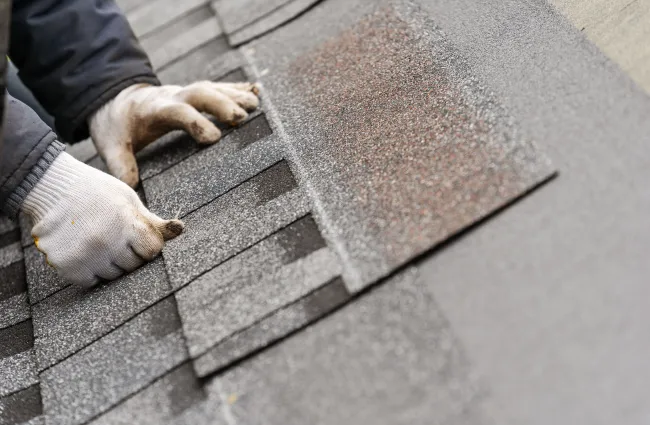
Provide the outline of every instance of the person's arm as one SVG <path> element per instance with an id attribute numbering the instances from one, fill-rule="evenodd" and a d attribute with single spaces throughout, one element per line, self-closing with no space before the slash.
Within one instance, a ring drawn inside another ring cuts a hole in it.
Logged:
<path id="1" fill-rule="evenodd" d="M 167 132 L 177 129 L 184 129 L 202 144 L 215 143 L 222 137 L 219 129 L 201 114 L 208 113 L 225 123 L 236 124 L 247 118 L 247 112 L 258 107 L 257 85 L 245 83 L 216 83 L 205 81 L 185 86 L 160 86 L 146 55 L 139 45 L 127 21 L 113 0 L 14 0 L 11 31 L 10 57 L 19 70 L 19 76 L 49 113 L 54 116 L 57 132 L 65 141 L 74 142 L 91 135 L 100 155 L 104 160 L 110 173 L 133 187 L 137 185 L 139 178 L 135 153 Z"/>
<path id="2" fill-rule="evenodd" d="M 0 207 L 8 216 L 14 216 L 18 211 L 27 194 L 49 166 L 64 149 L 64 145 L 56 141 L 56 136 L 31 108 L 11 96 L 5 91 L 5 103 L 2 145 L 2 154 L 0 158 Z"/>
<path id="3" fill-rule="evenodd" d="M 47 111 L 54 117 L 57 132 L 66 142 L 76 142 L 89 136 L 88 117 L 125 88 L 138 83 L 160 85 L 148 58 L 139 45 L 126 19 L 114 1 L 106 0 L 13 0 L 9 56 L 19 70 L 19 76 Z"/>

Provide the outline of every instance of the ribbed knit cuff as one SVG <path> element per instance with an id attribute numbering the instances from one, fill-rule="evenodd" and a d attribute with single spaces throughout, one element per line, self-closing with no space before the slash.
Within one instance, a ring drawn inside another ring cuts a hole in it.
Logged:
<path id="1" fill-rule="evenodd" d="M 41 157 L 33 167 L 29 173 L 16 189 L 15 189 L 7 199 L 5 207 L 10 216 L 15 216 L 20 209 L 26 197 L 32 190 L 61 153 L 65 150 L 65 145 L 57 141 L 53 141 L 47 148 Z"/>
<path id="2" fill-rule="evenodd" d="M 63 151 L 50 166 L 42 177 L 25 198 L 21 207 L 22 211 L 26 213 L 32 217 L 34 223 L 40 221 L 46 213 L 58 204 L 63 198 L 70 199 L 70 189 L 77 181 L 86 177 L 85 168 L 91 168 Z"/>

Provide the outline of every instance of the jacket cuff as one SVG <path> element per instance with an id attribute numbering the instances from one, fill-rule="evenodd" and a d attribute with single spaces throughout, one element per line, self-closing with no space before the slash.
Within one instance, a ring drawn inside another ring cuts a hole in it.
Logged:
<path id="1" fill-rule="evenodd" d="M 55 124 L 58 135 L 66 142 L 71 143 L 75 143 L 90 137 L 88 122 L 89 117 L 106 103 L 118 95 L 121 91 L 130 86 L 143 83 L 158 86 L 162 85 L 154 74 L 145 74 L 136 76 L 120 81 L 106 90 L 100 95 L 93 100 L 79 102 L 85 105 L 82 110 L 72 117 L 64 117 L 57 120 Z"/>
<path id="2" fill-rule="evenodd" d="M 49 167 L 59 155 L 59 154 L 65 150 L 65 145 L 55 140 L 46 148 L 41 157 L 32 168 L 29 173 L 13 192 L 9 196 L 4 206 L 5 211 L 10 217 L 14 216 L 18 213 L 25 198 L 44 174 Z"/>

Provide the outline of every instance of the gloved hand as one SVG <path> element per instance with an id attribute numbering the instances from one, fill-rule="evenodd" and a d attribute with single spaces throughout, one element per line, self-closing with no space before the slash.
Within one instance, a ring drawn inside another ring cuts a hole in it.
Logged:
<path id="1" fill-rule="evenodd" d="M 166 240 L 179 235 L 183 229 L 183 223 L 178 220 L 164 220 L 147 210 L 135 192 L 124 183 L 75 159 L 62 151 L 28 194 L 20 208 L 31 217 L 34 224 L 32 234 L 37 248 L 46 255 L 48 263 L 55 268 L 64 280 L 84 286 L 91 286 L 102 280 L 111 280 L 140 266 L 143 262 L 151 260 L 159 254 Z"/>
<path id="2" fill-rule="evenodd" d="M 101 108 L 89 118 L 90 135 L 100 155 L 104 160 L 110 173 L 132 187 L 136 186 L 139 180 L 137 163 L 134 154 L 161 136 L 173 130 L 182 129 L 189 133 L 200 144 L 211 144 L 217 142 L 221 136 L 220 130 L 200 113 L 204 112 L 211 114 L 219 121 L 235 125 L 246 119 L 247 111 L 254 110 L 259 105 L 257 85 L 248 83 L 218 83 L 204 81 L 191 84 L 185 87 L 168 85 L 159 87 L 140 84 L 128 87 Z"/>

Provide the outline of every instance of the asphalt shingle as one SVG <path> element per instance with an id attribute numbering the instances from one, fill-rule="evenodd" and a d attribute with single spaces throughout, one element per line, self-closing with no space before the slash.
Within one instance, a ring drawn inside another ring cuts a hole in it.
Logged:
<path id="1" fill-rule="evenodd" d="M 198 278 L 177 293 L 179 310 L 191 357 L 198 356 L 241 329 L 248 327 L 280 308 L 304 296 L 337 276 L 340 271 L 338 260 L 325 245 L 312 218 L 306 216 Z"/>
<path id="2" fill-rule="evenodd" d="M 143 42 L 142 45 L 148 52 L 153 50 L 144 43 L 147 35 L 155 31 L 158 35 L 193 13 L 202 6 L 206 4 L 206 0 L 186 0 L 182 1 L 172 0 L 155 0 L 148 2 L 141 7 L 134 10 L 128 13 L 127 17 L 136 36 Z"/>
<path id="3" fill-rule="evenodd" d="M 91 422 L 92 425 L 162 425 L 166 424 L 183 425 L 227 425 L 220 413 L 221 399 L 208 398 L 202 382 L 197 379 L 190 363 L 186 362 L 125 402 Z"/>
<path id="4" fill-rule="evenodd" d="M 20 229 L 21 235 L 21 246 L 26 247 L 33 244 L 34 241 L 31 235 L 31 232 L 33 225 L 30 218 L 25 214 L 19 213 L 18 217 L 18 221 Z"/>
<path id="5" fill-rule="evenodd" d="M 162 173 L 142 182 L 150 210 L 162 216 L 170 216 L 180 211 L 185 214 L 216 198 L 238 184 L 281 159 L 282 155 L 275 138 L 269 137 L 271 131 L 265 118 L 262 116 L 253 120 L 230 134 L 217 144 L 203 150 Z M 165 161 L 166 155 L 161 160 Z"/>
<path id="6" fill-rule="evenodd" d="M 269 31 L 293 18 L 319 1 L 317 0 L 271 0 L 267 1 L 257 0 L 216 0 L 211 3 L 213 8 L 217 11 L 222 21 L 231 45 L 239 45 Z"/>
<path id="7" fill-rule="evenodd" d="M 40 374 L 44 410 L 51 425 L 74 425 L 81 424 L 104 412 L 129 396 L 142 389 L 187 359 L 187 353 L 182 335 L 176 304 L 173 297 L 169 297 L 150 308 L 103 338 L 95 342 L 78 353 Z"/>
<path id="8" fill-rule="evenodd" d="M 34 338 L 32 324 L 31 320 L 28 318 L 22 321 L 0 329 L 0 397 L 6 396 L 11 393 L 27 388 L 29 386 L 38 382 L 37 377 L 33 348 Z"/>
<path id="9" fill-rule="evenodd" d="M 64 281 L 59 277 L 54 268 L 48 265 L 44 255 L 33 245 L 24 248 L 24 258 L 25 264 L 27 285 L 29 289 L 29 297 L 31 303 L 36 303 L 66 287 L 71 285 Z"/>
<path id="10" fill-rule="evenodd" d="M 547 159 L 523 133 L 494 96 L 470 71 L 462 57 L 433 22 L 398 2 L 355 1 L 355 8 L 345 1 L 329 0 L 294 22 L 251 44 L 249 55 L 259 69 L 273 69 L 272 73 L 261 77 L 267 94 L 282 122 L 297 163 L 316 201 L 315 218 L 327 217 L 322 223 L 324 236 L 333 239 L 345 261 L 344 280 L 352 292 L 359 290 L 413 258 L 513 201 L 554 174 Z M 286 46 L 286 54 L 276 55 L 276 46 Z M 308 26 L 311 37 L 298 36 Z"/>
<path id="11" fill-rule="evenodd" d="M 188 54 L 203 45 L 210 42 L 220 36 L 222 32 L 218 22 L 213 15 L 209 15 L 201 22 L 192 26 L 187 23 L 188 28 L 177 36 L 163 43 L 161 47 L 153 51 L 149 54 L 152 64 L 155 69 L 160 69 Z M 199 10 L 211 11 L 207 7 Z M 178 26 L 186 20 L 180 19 Z"/>
<path id="12" fill-rule="evenodd" d="M 301 190 L 297 186 L 286 161 L 280 161 L 251 179 L 246 181 L 200 209 L 184 217 L 187 231 L 169 243 L 163 253 L 172 286 L 177 288 L 281 228 L 303 216 L 309 211 L 309 206 Z"/>
<path id="13" fill-rule="evenodd" d="M 471 374 L 465 354 L 432 296 L 422 286 L 416 271 L 409 268 L 330 316 L 277 345 L 206 382 L 206 390 L 236 395 L 237 399 L 230 407 L 231 423 L 301 425 L 307 423 L 332 424 L 471 424 L 475 425 L 491 423 L 481 408 L 482 389 Z"/>
<path id="14" fill-rule="evenodd" d="M 14 393 L 6 397 L 0 399 L 0 424 L 5 425 L 32 425 L 43 424 L 45 420 L 40 416 L 42 413 L 42 405 L 39 385 L 36 384 L 25 389 Z"/>
<path id="15" fill-rule="evenodd" d="M 33 306 L 32 311 L 36 337 L 35 346 L 39 370 L 45 369 L 68 357 L 117 327 L 129 319 L 169 294 L 169 286 L 161 257 L 116 281 L 89 290 L 76 286 L 71 286 L 58 292 Z"/>
<path id="16" fill-rule="evenodd" d="M 266 33 L 271 31 L 303 13 L 321 0 L 293 0 L 289 2 L 286 2 L 263 17 L 238 30 L 228 35 L 228 39 L 231 45 L 238 46 L 248 42 Z"/>
<path id="17" fill-rule="evenodd" d="M 0 316 L 0 328 L 4 328 L 29 318 L 30 316 L 27 294 L 26 290 L 24 262 L 20 259 L 4 267 L 0 268 L 0 312 L 3 312 Z"/>
<path id="18" fill-rule="evenodd" d="M 0 249 L 0 268 L 6 267 L 18 261 L 23 261 L 23 252 L 20 242 L 15 242 Z"/>
<path id="19" fill-rule="evenodd" d="M 264 125 L 268 125 L 265 118 L 256 119 L 261 112 L 257 111 L 250 114 L 246 122 L 237 128 L 218 123 L 216 124 L 222 131 L 222 139 L 215 145 L 208 147 L 202 147 L 186 133 L 181 131 L 176 131 L 162 137 L 142 150 L 137 155 L 141 179 L 146 180 L 181 162 L 193 154 L 203 149 L 210 149 L 224 154 L 234 152 L 255 141 L 264 137 L 262 134 L 257 137 L 250 131 L 264 131 Z M 240 72 L 234 71 L 223 78 L 239 78 Z"/>
<path id="20" fill-rule="evenodd" d="M 0 215 L 0 236 L 8 232 L 17 228 L 18 226 L 16 220 L 13 220 L 3 215 Z"/>
<path id="21" fill-rule="evenodd" d="M 0 398 L 21 390 L 38 383 L 38 377 L 33 349 L 31 349 L 17 353 L 7 357 L 0 358 Z"/>
<path id="22" fill-rule="evenodd" d="M 221 74 L 211 71 L 212 65 L 217 59 L 221 62 L 216 69 L 222 70 L 223 64 L 232 64 L 231 68 L 226 70 L 226 72 L 242 65 L 243 59 L 237 54 L 226 55 L 230 48 L 224 37 L 220 36 L 208 42 L 188 53 L 178 60 L 168 64 L 157 70 L 157 74 L 160 80 L 166 84 L 187 84 L 198 80 L 211 79 L 223 74 Z"/>
<path id="23" fill-rule="evenodd" d="M 248 327 L 241 330 L 225 339 L 202 355 L 193 360 L 194 367 L 198 375 L 203 377 L 220 370 L 240 359 L 262 349 L 296 331 L 327 314 L 349 300 L 350 296 L 341 278 L 337 278 L 285 307 L 274 312 Z"/>

